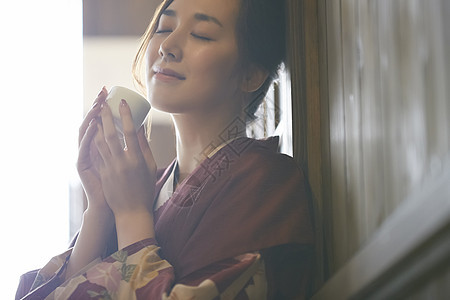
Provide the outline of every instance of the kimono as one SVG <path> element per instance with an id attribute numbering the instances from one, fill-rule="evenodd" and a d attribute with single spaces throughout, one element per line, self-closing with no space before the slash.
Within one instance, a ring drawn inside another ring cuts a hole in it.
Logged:
<path id="1" fill-rule="evenodd" d="M 119 250 L 113 248 L 105 258 L 98 258 L 72 277 L 64 281 L 64 274 L 72 249 L 55 257 L 43 268 L 23 275 L 15 299 L 303 299 L 308 292 L 313 256 L 313 232 L 307 184 L 302 172 L 291 157 L 277 152 L 278 138 L 273 137 L 265 140 L 238 138 L 215 151 L 212 156 L 206 156 L 195 170 L 171 193 L 164 195 L 170 187 L 176 165 L 175 161 L 165 169 L 158 172 L 157 190 L 158 198 L 167 197 L 166 201 L 159 201 L 154 214 L 155 238 L 143 240 Z"/>

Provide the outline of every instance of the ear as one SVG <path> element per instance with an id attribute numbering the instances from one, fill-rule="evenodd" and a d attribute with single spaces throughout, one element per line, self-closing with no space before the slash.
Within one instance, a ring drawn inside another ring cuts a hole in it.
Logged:
<path id="1" fill-rule="evenodd" d="M 260 88 L 263 84 L 269 75 L 268 72 L 264 69 L 255 65 L 251 65 L 245 75 L 241 86 L 242 91 L 249 93 L 254 92 Z"/>

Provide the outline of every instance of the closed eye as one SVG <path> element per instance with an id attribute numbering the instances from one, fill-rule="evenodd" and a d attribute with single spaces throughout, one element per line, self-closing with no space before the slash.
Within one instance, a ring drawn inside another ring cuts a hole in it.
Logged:
<path id="1" fill-rule="evenodd" d="M 156 34 L 170 33 L 173 31 L 169 29 L 163 29 L 161 30 L 156 30 L 155 33 Z"/>
<path id="2" fill-rule="evenodd" d="M 206 41 L 212 41 L 213 39 L 200 35 L 193 33 L 191 33 L 191 36 L 195 37 L 194 38 Z"/>

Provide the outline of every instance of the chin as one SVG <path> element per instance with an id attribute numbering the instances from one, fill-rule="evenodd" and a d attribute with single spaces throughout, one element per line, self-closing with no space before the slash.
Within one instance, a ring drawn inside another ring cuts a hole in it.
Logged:
<path id="1" fill-rule="evenodd" d="M 159 100 L 152 98 L 148 99 L 152 107 L 153 108 L 159 111 L 167 113 L 174 113 L 172 114 L 182 113 L 186 111 L 186 108 L 178 103 L 174 103 L 169 101 L 164 100 L 162 101 L 157 101 Z"/>

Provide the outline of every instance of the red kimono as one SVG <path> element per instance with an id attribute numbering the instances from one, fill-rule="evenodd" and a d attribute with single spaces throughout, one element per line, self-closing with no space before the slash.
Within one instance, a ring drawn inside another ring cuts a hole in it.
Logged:
<path id="1" fill-rule="evenodd" d="M 306 182 L 301 171 L 292 158 L 276 152 L 279 138 L 256 140 L 248 138 L 238 138 L 218 150 L 213 156 L 205 158 L 201 163 L 177 188 L 171 197 L 155 210 L 155 238 L 141 241 L 113 253 L 105 258 L 94 261 L 74 276 L 63 282 L 65 267 L 70 256 L 70 250 L 54 259 L 40 271 L 23 275 L 16 299 L 228 299 L 303 299 L 311 277 L 313 233 Z M 159 173 L 157 188 L 158 193 L 173 174 L 175 162 Z"/>

